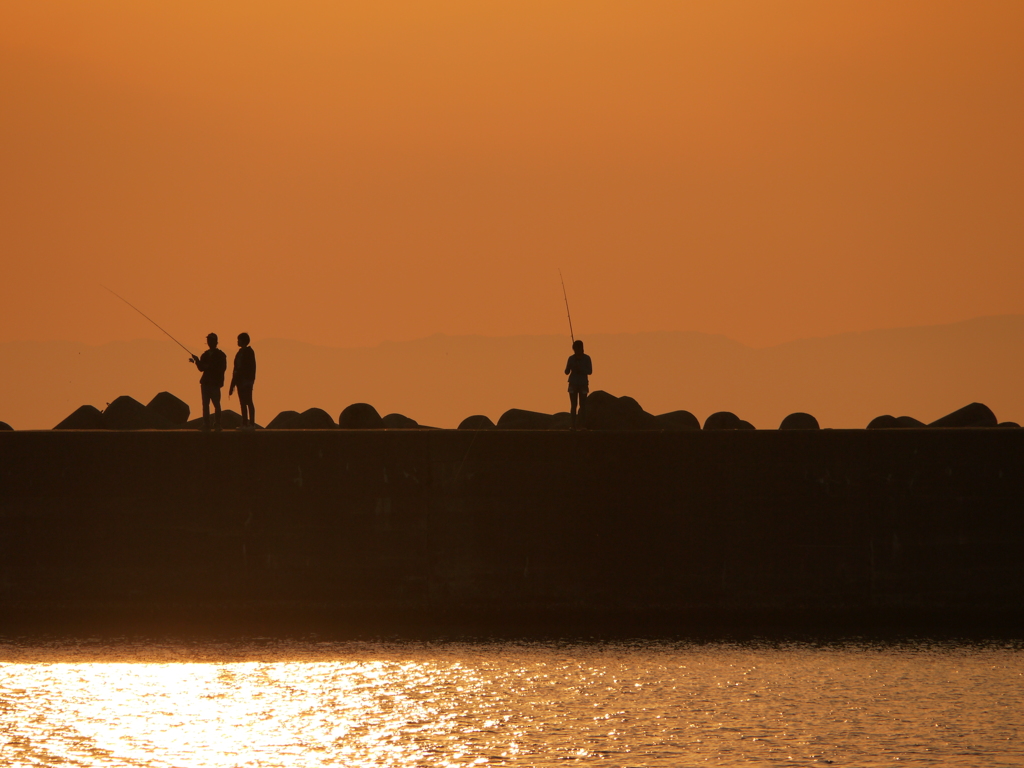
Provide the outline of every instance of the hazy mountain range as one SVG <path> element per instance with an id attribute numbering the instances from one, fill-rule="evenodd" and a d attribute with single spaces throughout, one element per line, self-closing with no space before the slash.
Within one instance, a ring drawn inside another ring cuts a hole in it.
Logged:
<path id="1" fill-rule="evenodd" d="M 909 415 L 928 422 L 974 400 L 989 404 L 1000 420 L 1024 421 L 1024 315 L 979 318 L 949 325 L 880 330 L 796 341 L 757 350 L 720 336 L 689 332 L 587 335 L 586 346 L 594 361 L 592 388 L 634 397 L 652 414 L 686 408 L 702 421 L 712 412 L 729 409 L 760 428 L 774 428 L 792 411 L 812 412 L 824 427 L 860 428 L 878 414 Z M 268 423 L 280 410 L 322 407 L 336 417 L 347 404 L 360 401 L 372 403 L 382 415 L 397 411 L 430 426 L 454 427 L 466 416 L 482 412 L 495 420 L 510 407 L 552 412 L 568 409 L 563 367 L 570 350 L 567 336 L 478 337 L 437 335 L 416 340 L 354 349 L 327 348 L 285 339 L 253 340 L 259 366 L 255 397 L 258 423 Z M 123 393 L 147 403 L 158 391 L 168 390 L 190 403 L 194 417 L 200 410 L 198 375 L 184 352 L 170 341 L 139 340 L 92 346 L 71 342 L 11 342 L 0 344 L 5 373 L 0 378 L 0 419 L 19 429 L 49 429 L 83 403 L 101 407 Z M 237 398 L 228 402 L 225 388 L 225 405 L 237 409 Z M 230 359 L 236 347 L 225 347 Z"/>

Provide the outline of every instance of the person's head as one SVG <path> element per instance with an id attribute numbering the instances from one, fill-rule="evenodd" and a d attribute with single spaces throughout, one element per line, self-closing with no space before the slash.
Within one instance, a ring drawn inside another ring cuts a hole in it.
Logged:
<path id="1" fill-rule="evenodd" d="M 215 333 L 211 333 L 207 335 L 207 342 L 208 346 L 212 349 L 217 347 L 218 342 L 218 338 Z"/>
<path id="2" fill-rule="evenodd" d="M 584 354 L 584 345 L 582 340 L 575 340 L 572 346 L 574 353 L 579 354 Z"/>
<path id="3" fill-rule="evenodd" d="M 238 335 L 237 341 L 239 347 L 243 347 L 248 346 L 250 342 L 250 338 L 247 333 L 243 332 Z"/>

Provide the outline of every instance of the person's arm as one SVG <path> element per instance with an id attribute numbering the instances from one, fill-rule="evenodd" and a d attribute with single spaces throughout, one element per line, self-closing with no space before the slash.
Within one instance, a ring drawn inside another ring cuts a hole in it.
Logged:
<path id="1" fill-rule="evenodd" d="M 593 375 L 593 370 L 592 361 L 588 354 L 585 359 L 586 375 Z"/>
<path id="2" fill-rule="evenodd" d="M 567 363 L 565 371 L 565 375 L 570 375 L 572 371 L 572 363 L 573 361 L 571 356 L 567 359 Z"/>
<path id="3" fill-rule="evenodd" d="M 192 359 L 198 370 L 202 372 L 205 371 L 206 365 L 203 359 L 205 356 L 205 352 L 203 357 L 193 355 Z"/>

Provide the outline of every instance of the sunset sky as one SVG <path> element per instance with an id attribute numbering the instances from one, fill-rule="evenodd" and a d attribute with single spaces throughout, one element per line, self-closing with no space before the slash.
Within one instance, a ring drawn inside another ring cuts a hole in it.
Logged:
<path id="1" fill-rule="evenodd" d="M 209 330 L 338 346 L 363 346 L 442 333 L 500 336 L 565 332 L 559 267 L 565 275 L 577 335 L 665 330 L 717 333 L 756 347 L 847 331 L 953 322 L 983 315 L 1024 314 L 1024 2 L 530 2 L 155 2 L 4 2 L 0 32 L 0 277 L 0 341 L 65 340 L 96 344 L 161 335 L 99 286 L 108 284 L 196 349 Z"/>

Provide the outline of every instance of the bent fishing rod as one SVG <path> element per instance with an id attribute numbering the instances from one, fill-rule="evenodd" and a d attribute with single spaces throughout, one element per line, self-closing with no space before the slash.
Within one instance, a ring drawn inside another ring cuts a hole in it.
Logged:
<path id="1" fill-rule="evenodd" d="M 570 330 L 570 334 L 573 345 L 575 342 L 571 319 L 571 313 L 570 313 L 564 281 L 560 268 L 558 270 L 563 290 L 563 295 L 565 302 Z"/>
<path id="2" fill-rule="evenodd" d="M 191 351 L 147 315 L 114 291 L 103 284 L 99 284 L 109 292 L 122 301 L 141 315 L 156 327 L 190 355 L 191 359 L 197 357 Z"/>

